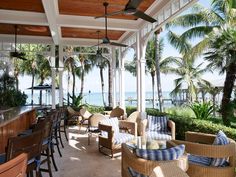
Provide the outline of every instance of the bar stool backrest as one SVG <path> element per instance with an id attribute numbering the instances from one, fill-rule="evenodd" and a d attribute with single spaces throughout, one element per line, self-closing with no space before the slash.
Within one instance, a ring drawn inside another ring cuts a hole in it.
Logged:
<path id="1" fill-rule="evenodd" d="M 43 131 L 36 131 L 29 135 L 25 136 L 21 136 L 9 138 L 8 142 L 7 151 L 7 161 L 8 161 L 14 158 L 20 154 L 23 153 L 27 153 L 28 155 L 28 159 L 32 159 L 40 155 L 41 154 L 42 142 L 43 135 Z"/>
<path id="2" fill-rule="evenodd" d="M 25 177 L 26 173 L 27 163 L 27 154 L 23 153 L 13 159 L 1 165 L 0 166 L 0 177 Z"/>

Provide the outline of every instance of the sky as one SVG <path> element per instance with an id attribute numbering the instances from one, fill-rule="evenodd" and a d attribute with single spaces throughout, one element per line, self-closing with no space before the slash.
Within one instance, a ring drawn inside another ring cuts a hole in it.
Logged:
<path id="1" fill-rule="evenodd" d="M 95 92 L 101 92 L 101 85 L 99 71 L 96 67 L 90 73 L 85 76 L 85 79 L 84 92 L 87 93 L 90 91 L 94 93 Z M 162 90 L 165 91 L 169 91 L 173 90 L 174 86 L 174 79 L 177 78 L 175 75 L 169 74 L 167 75 L 161 74 L 161 80 Z M 128 92 L 136 92 L 136 78 L 132 76 L 129 72 L 125 71 L 125 91 Z M 179 56 L 179 54 L 168 42 L 165 37 L 166 35 L 166 31 L 164 30 L 161 35 L 161 37 L 164 37 L 164 45 L 163 58 L 165 58 L 171 55 L 172 56 Z M 20 88 L 21 90 L 25 90 L 27 88 L 31 87 L 31 78 L 28 76 L 23 76 L 25 77 L 20 77 Z M 213 81 L 220 78 L 222 78 L 225 76 L 219 76 L 217 71 L 213 73 L 208 73 L 204 74 L 203 78 L 208 80 L 209 81 Z M 151 91 L 152 86 L 150 74 L 149 74 L 147 75 L 146 76 L 146 81 L 145 83 L 146 87 L 146 91 Z M 107 68 L 104 72 L 105 88 L 105 92 L 107 92 L 108 88 L 108 73 Z M 130 50 L 125 57 L 125 61 L 131 61 L 133 58 L 134 51 Z M 67 91 L 67 73 L 65 70 L 63 79 L 64 91 Z M 199 3 L 206 7 L 210 7 L 210 0 L 199 0 Z M 80 92 L 80 80 L 76 78 L 76 89 L 75 87 L 76 92 Z M 182 33 L 183 29 L 176 28 L 176 29 L 172 30 L 177 33 Z M 200 57 L 197 62 L 199 63 L 203 62 L 206 64 L 204 60 Z M 47 82 L 50 83 L 50 81 Z"/>

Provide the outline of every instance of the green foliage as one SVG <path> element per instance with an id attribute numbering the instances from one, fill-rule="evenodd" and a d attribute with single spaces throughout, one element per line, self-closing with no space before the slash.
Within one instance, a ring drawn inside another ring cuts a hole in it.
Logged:
<path id="1" fill-rule="evenodd" d="M 179 116 L 190 117 L 194 117 L 194 113 L 193 112 L 189 107 L 183 106 L 175 106 L 177 107 L 173 107 L 165 109 L 165 112 L 172 115 Z"/>
<path id="2" fill-rule="evenodd" d="M 101 106 L 98 106 L 88 105 L 87 108 L 89 112 L 94 113 L 103 113 L 105 110 L 105 108 Z"/>
<path id="3" fill-rule="evenodd" d="M 84 97 L 80 95 L 76 96 L 71 96 L 70 94 L 70 98 L 72 99 L 72 106 L 74 106 L 80 108 L 83 106 L 85 106 L 87 105 L 82 103 L 83 98 Z"/>
<path id="4" fill-rule="evenodd" d="M 3 92 L 0 92 L 0 105 L 3 107 L 12 107 L 21 106 L 25 105 L 27 97 L 27 95 L 23 93 L 21 93 L 21 92 L 14 89 L 12 90 L 7 90 Z"/>
<path id="5" fill-rule="evenodd" d="M 193 104 L 189 105 L 190 109 L 194 112 L 196 118 L 199 119 L 208 119 L 213 112 L 214 110 L 214 106 L 209 102 L 202 103 L 194 102 L 196 103 L 191 103 Z"/>
<path id="6" fill-rule="evenodd" d="M 213 122 L 209 119 L 210 120 L 202 120 L 189 117 L 179 116 L 174 115 L 166 114 L 169 118 L 175 122 L 176 126 L 176 139 L 181 139 L 183 140 L 185 136 L 185 132 L 188 131 L 200 132 L 205 133 L 215 134 L 220 130 L 224 131 L 227 135 L 229 137 L 235 140 L 236 138 L 236 133 L 235 129 L 222 125 L 222 122 L 218 123 Z M 158 111 L 154 112 L 147 109 L 147 114 L 152 115 L 158 116 L 159 115 L 163 115 L 163 113 L 159 113 Z"/>

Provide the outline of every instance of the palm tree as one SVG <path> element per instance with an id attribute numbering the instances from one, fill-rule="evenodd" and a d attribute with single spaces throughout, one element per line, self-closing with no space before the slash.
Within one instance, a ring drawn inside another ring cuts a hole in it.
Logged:
<path id="1" fill-rule="evenodd" d="M 184 83 L 187 84 L 187 88 L 189 97 L 188 99 L 191 103 L 192 102 L 196 100 L 197 86 L 201 84 L 209 84 L 207 81 L 201 78 L 202 74 L 207 71 L 207 67 L 202 69 L 202 63 L 196 66 L 195 65 L 196 61 L 196 57 L 192 54 L 191 50 L 191 46 L 185 39 L 181 38 L 177 35 L 170 31 L 169 31 L 168 35 L 168 39 L 170 42 L 170 44 L 174 46 L 179 52 L 182 56 L 183 57 L 168 57 L 164 59 L 160 62 L 160 67 L 162 72 L 167 74 L 168 73 L 177 74 L 178 78 L 174 80 L 175 83 L 175 87 L 171 94 L 175 95 L 180 91 L 183 86 Z"/>
<path id="2" fill-rule="evenodd" d="M 84 83 L 84 78 L 86 74 L 90 72 L 95 64 L 94 60 L 94 56 L 92 55 L 83 55 L 79 56 L 80 67 L 76 67 L 76 71 L 75 72 L 77 76 L 81 79 L 81 86 L 79 96 L 80 98 L 83 97 Z"/>
<path id="3" fill-rule="evenodd" d="M 152 89 L 153 109 L 155 106 L 155 84 L 156 66 L 156 41 L 154 37 L 150 40 L 149 40 L 147 45 L 145 57 L 146 59 L 146 66 L 145 73 L 150 73 L 152 80 Z M 125 63 L 125 69 L 129 72 L 134 76 L 136 76 L 136 55 L 134 55 L 134 57 L 132 61 L 128 63 Z M 158 46 L 159 55 L 161 55 L 163 50 L 163 39 L 160 39 Z"/>
<path id="4" fill-rule="evenodd" d="M 109 65 L 109 61 L 105 58 L 102 56 L 98 58 L 96 58 L 96 64 L 99 69 L 100 76 L 101 82 L 102 95 L 103 105 L 106 106 L 104 91 L 104 81 L 103 70 Z"/>
<path id="5" fill-rule="evenodd" d="M 163 39 L 160 39 L 157 47 L 156 44 L 156 40 L 154 36 L 152 39 L 148 41 L 146 52 L 146 64 L 147 70 L 150 74 L 152 79 L 152 89 L 153 109 L 155 106 L 155 80 L 156 72 L 160 72 L 156 70 L 156 62 L 157 50 L 160 59 L 163 51 Z M 161 103 L 162 102 L 158 103 L 161 104 Z M 157 48 L 158 46 L 158 50 Z M 160 81 L 159 82 L 160 84 Z"/>
<path id="6" fill-rule="evenodd" d="M 224 84 L 223 92 L 223 96 L 221 106 L 221 113 L 224 118 L 223 120 L 225 125 L 230 125 L 229 115 L 231 114 L 231 110 L 228 105 L 229 105 L 236 78 L 236 31 L 235 27 L 226 27 L 226 29 L 224 29 L 224 28 L 217 32 L 214 36 L 210 37 L 210 48 L 209 52 L 207 52 L 205 57 L 209 62 L 210 60 L 210 65 L 208 65 L 212 68 L 220 68 L 222 73 L 226 72 L 226 76 Z"/>
<path id="7" fill-rule="evenodd" d="M 37 55 L 36 60 L 36 73 L 35 73 L 37 78 L 39 81 L 39 85 L 43 85 L 45 80 L 49 77 L 51 76 L 51 70 L 49 62 L 43 55 Z M 42 90 L 40 90 L 40 97 L 39 102 L 41 106 L 42 103 Z"/>
<path id="8" fill-rule="evenodd" d="M 215 45 L 217 40 L 221 43 L 220 38 L 222 40 L 226 37 L 222 37 L 228 32 L 231 33 L 233 29 L 229 30 L 225 30 L 223 33 L 222 27 L 235 27 L 236 22 L 236 18 L 235 7 L 235 0 L 212 0 L 212 4 L 210 9 L 205 9 L 202 7 L 200 8 L 195 6 L 193 10 L 190 14 L 186 14 L 178 17 L 168 24 L 167 27 L 182 26 L 180 27 L 190 28 L 184 32 L 181 37 L 186 39 L 190 39 L 198 37 L 203 38 L 196 46 L 193 51 L 194 55 L 200 56 L 207 48 L 212 48 L 213 51 L 222 47 L 219 45 Z M 234 61 L 226 63 L 231 63 L 232 65 L 224 68 L 225 64 L 223 65 L 218 65 L 221 71 L 226 72 L 225 85 L 223 92 L 223 96 L 221 106 L 222 118 L 225 125 L 230 125 L 229 118 L 229 113 L 227 110 L 227 106 L 230 102 L 232 90 L 232 86 L 229 86 L 228 83 L 233 83 L 234 77 L 229 77 L 234 73 L 232 70 L 232 66 L 235 60 L 231 55 L 234 55 L 230 50 L 231 56 L 226 60 L 234 60 Z M 216 66 L 215 61 L 211 56 L 206 58 L 213 62 L 211 66 Z M 222 31 L 221 35 L 220 36 L 213 31 Z M 225 56 L 222 56 L 222 60 L 225 60 Z M 207 57 L 212 54 L 207 53 Z M 227 62 L 223 62 L 221 63 L 225 63 Z M 205 37 L 210 36 L 212 37 Z"/>

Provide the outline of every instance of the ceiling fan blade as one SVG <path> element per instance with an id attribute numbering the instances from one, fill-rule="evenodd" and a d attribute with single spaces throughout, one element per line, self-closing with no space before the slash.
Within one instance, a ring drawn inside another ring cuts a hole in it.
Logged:
<path id="1" fill-rule="evenodd" d="M 136 9 L 140 4 L 143 0 L 129 0 L 129 1 L 126 6 L 125 9 L 135 8 Z"/>
<path id="2" fill-rule="evenodd" d="M 127 47 L 129 45 L 122 44 L 120 43 L 110 42 L 110 45 L 122 47 Z"/>
<path id="3" fill-rule="evenodd" d="M 117 15 L 123 14 L 124 12 L 124 10 L 120 10 L 122 11 L 111 12 L 113 13 L 103 14 L 105 15 L 95 17 L 95 19 L 107 17 Z"/>
<path id="4" fill-rule="evenodd" d="M 138 11 L 134 14 L 133 15 L 142 19 L 149 22 L 153 23 L 157 21 L 158 20 L 156 20 L 150 16 L 141 11 L 137 10 Z"/>

